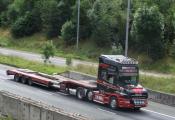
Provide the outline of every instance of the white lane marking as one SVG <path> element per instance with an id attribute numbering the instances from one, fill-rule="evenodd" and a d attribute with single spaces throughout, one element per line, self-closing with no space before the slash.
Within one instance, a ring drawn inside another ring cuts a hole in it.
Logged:
<path id="1" fill-rule="evenodd" d="M 115 114 L 117 113 L 110 112 L 110 111 L 99 108 L 97 108 L 97 109 L 106 113 L 107 112 L 111 114 Z"/>
<path id="2" fill-rule="evenodd" d="M 1 82 L 5 82 L 5 79 L 0 78 L 0 80 Z"/>
<path id="3" fill-rule="evenodd" d="M 67 96 L 70 95 L 65 93 L 59 92 L 55 92 L 58 94 L 65 95 L 63 96 Z M 55 95 L 55 94 L 56 93 L 52 94 Z"/>
<path id="4" fill-rule="evenodd" d="M 35 90 L 38 92 L 49 95 L 53 95 L 50 93 L 49 93 L 39 90 Z"/>
<path id="5" fill-rule="evenodd" d="M 142 110 L 150 112 L 164 116 L 175 119 L 175 117 L 173 116 L 172 116 L 165 114 L 157 112 L 150 110 L 146 109 L 142 109 Z"/>

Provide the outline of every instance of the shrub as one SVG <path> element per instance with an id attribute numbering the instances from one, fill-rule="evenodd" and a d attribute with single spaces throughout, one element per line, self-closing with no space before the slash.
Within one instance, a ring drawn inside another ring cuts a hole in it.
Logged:
<path id="1" fill-rule="evenodd" d="M 27 36 L 29 36 L 40 30 L 40 26 L 41 22 L 40 19 L 36 18 L 39 16 L 36 15 L 36 11 L 34 12 L 26 12 L 25 16 L 18 18 L 16 22 L 12 25 L 11 30 L 13 36 L 17 38 Z"/>
<path id="2" fill-rule="evenodd" d="M 72 21 L 67 21 L 62 27 L 61 34 L 62 38 L 63 38 L 66 44 L 70 45 L 71 44 L 75 44 L 76 38 L 76 28 L 74 24 L 73 25 Z"/>
<path id="3" fill-rule="evenodd" d="M 134 42 L 135 40 L 137 50 L 138 50 L 141 52 L 147 52 L 147 55 L 153 59 L 153 60 L 157 60 L 163 58 L 165 54 L 165 44 L 163 40 L 164 28 L 164 20 L 163 16 L 160 12 L 158 8 L 155 6 L 150 7 L 145 5 L 146 6 L 143 6 L 137 10 L 134 16 L 134 21 L 133 21 L 131 34 L 133 39 Z"/>
<path id="4" fill-rule="evenodd" d="M 44 47 L 43 50 L 42 55 L 43 53 L 44 58 L 44 62 L 47 63 L 48 62 L 50 57 L 54 57 L 55 53 L 55 47 L 52 42 L 51 40 L 51 42 L 47 42 Z"/>
<path id="5" fill-rule="evenodd" d="M 0 16 L 0 26 L 4 27 L 8 26 L 8 24 L 7 13 L 6 12 L 2 12 Z"/>
<path id="6" fill-rule="evenodd" d="M 67 58 L 66 56 L 66 65 L 68 66 L 72 66 L 72 56 L 68 56 Z"/>

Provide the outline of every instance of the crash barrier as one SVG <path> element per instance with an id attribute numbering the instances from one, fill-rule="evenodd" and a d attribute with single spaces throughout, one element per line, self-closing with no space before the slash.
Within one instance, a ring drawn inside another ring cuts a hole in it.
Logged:
<path id="1" fill-rule="evenodd" d="M 175 107 L 175 95 L 165 93 L 157 91 L 151 90 L 152 89 L 147 89 L 148 91 L 149 96 L 149 100 L 160 103 L 168 105 L 173 106 Z M 69 77 L 73 79 L 77 79 L 88 80 L 96 80 L 96 78 L 97 77 L 86 74 L 78 72 L 73 71 L 69 71 L 62 74 L 62 75 L 66 77 Z"/>
<path id="2" fill-rule="evenodd" d="M 31 99 L 26 98 L 17 96 L 17 95 L 12 94 L 4 91 L 0 91 L 0 115 L 5 116 L 11 116 L 13 119 L 18 120 L 86 120 L 88 119 L 78 114 L 75 114 L 67 113 L 63 110 L 58 108 L 52 107 L 54 106 L 49 106 L 40 102 L 31 100 Z"/>
<path id="3" fill-rule="evenodd" d="M 168 105 L 175 107 L 175 95 L 171 94 L 169 94 L 165 93 L 152 90 L 148 89 L 149 95 L 149 99 L 152 101 L 157 102 Z"/>

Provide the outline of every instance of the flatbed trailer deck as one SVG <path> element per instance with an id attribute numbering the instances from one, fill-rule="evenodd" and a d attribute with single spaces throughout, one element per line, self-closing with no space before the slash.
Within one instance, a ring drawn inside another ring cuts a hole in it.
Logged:
<path id="1" fill-rule="evenodd" d="M 83 95 L 83 98 L 82 96 L 82 89 L 83 91 L 85 90 L 86 94 L 89 91 L 96 90 L 97 88 L 97 86 L 96 81 L 92 80 L 76 80 L 66 77 L 59 75 L 53 75 L 55 76 L 45 74 L 43 73 L 38 72 L 26 69 L 15 69 L 11 70 L 7 70 L 7 75 L 13 75 L 14 77 L 14 81 L 24 83 L 22 84 L 27 84 L 31 85 L 36 84 L 50 88 L 54 88 L 58 90 L 69 94 L 70 90 L 76 90 L 76 92 L 75 94 L 80 98 L 78 99 L 82 99 L 87 95 Z"/>
<path id="2" fill-rule="evenodd" d="M 55 75 L 53 76 L 38 72 L 32 71 L 33 70 L 23 69 L 16 69 L 12 70 L 7 70 L 7 75 L 14 75 L 14 80 L 18 82 L 27 83 L 25 84 L 30 83 L 34 84 L 33 83 L 42 85 L 48 87 L 59 87 L 59 85 L 66 84 L 64 85 L 69 85 L 71 87 L 82 87 L 92 89 L 96 89 L 97 86 L 95 81 L 87 80 L 89 81 L 85 80 L 76 80 L 72 79 L 59 75 Z"/>

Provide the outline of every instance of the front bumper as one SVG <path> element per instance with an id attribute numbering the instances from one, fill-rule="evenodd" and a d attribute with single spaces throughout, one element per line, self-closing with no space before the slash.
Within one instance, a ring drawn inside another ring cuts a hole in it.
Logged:
<path id="1" fill-rule="evenodd" d="M 140 108 L 145 107 L 149 104 L 148 103 L 147 99 L 131 99 L 119 98 L 118 101 L 118 106 L 121 108 Z"/>

